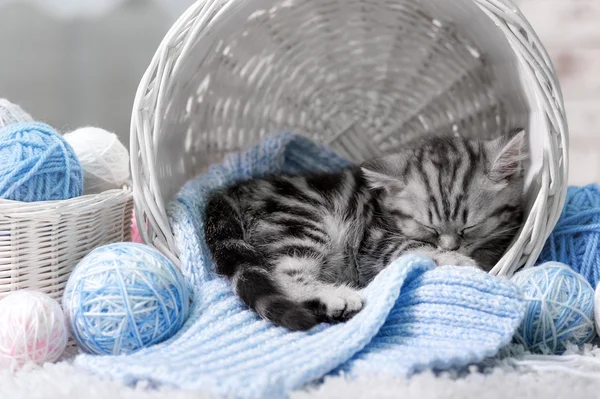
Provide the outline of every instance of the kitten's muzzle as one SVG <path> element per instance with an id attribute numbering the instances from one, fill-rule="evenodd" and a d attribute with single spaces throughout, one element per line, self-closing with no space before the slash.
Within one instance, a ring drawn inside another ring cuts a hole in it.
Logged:
<path id="1" fill-rule="evenodd" d="M 454 251 L 460 248 L 460 239 L 458 236 L 454 235 L 450 235 L 444 234 L 446 235 L 441 235 L 438 240 L 438 245 L 440 249 L 448 251 Z"/>

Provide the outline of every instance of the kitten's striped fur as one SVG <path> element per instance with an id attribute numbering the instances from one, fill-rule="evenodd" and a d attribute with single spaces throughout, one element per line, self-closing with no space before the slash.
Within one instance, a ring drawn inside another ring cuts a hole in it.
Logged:
<path id="1" fill-rule="evenodd" d="M 505 251 L 521 224 L 523 183 L 522 162 L 524 136 L 522 132 L 490 141 L 477 141 L 451 137 L 430 138 L 399 153 L 371 160 L 358 167 L 350 167 L 335 173 L 304 176 L 274 176 L 242 182 L 214 194 L 208 203 L 205 230 L 208 243 L 219 273 L 231 279 L 236 291 L 244 302 L 266 319 L 292 330 L 306 330 L 320 322 L 345 320 L 360 310 L 364 304 L 359 289 L 366 285 L 389 263 L 403 254 L 413 252 L 431 256 L 439 265 L 450 264 L 480 267 L 489 270 Z"/>

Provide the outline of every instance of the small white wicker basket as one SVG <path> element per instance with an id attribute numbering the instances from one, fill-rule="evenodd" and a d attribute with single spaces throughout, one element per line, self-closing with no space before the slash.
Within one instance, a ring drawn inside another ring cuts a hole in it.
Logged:
<path id="1" fill-rule="evenodd" d="M 449 133 L 471 136 L 495 136 L 516 127 L 526 127 L 529 137 L 528 191 L 529 209 L 527 220 L 517 239 L 490 273 L 510 276 L 520 265 L 532 266 L 558 218 L 566 194 L 567 160 L 567 130 L 561 93 L 550 60 L 528 22 L 510 0 L 201 0 L 186 11 L 165 36 L 141 81 L 134 104 L 131 131 L 131 162 L 135 194 L 136 216 L 144 242 L 153 244 L 177 262 L 177 252 L 165 207 L 185 182 L 228 153 L 242 149 L 270 134 L 289 131 L 305 134 L 357 162 L 375 155 L 394 151 L 406 142 L 422 135 Z"/>
<path id="2" fill-rule="evenodd" d="M 120 189 L 109 190 L 97 195 L 86 195 L 62 201 L 48 201 L 27 203 L 0 199 L 0 299 L 12 291 L 28 289 L 44 292 L 60 302 L 67 281 L 73 268 L 85 255 L 98 246 L 114 242 L 131 240 L 131 220 L 133 205 L 133 196 L 131 187 L 124 187 Z"/>

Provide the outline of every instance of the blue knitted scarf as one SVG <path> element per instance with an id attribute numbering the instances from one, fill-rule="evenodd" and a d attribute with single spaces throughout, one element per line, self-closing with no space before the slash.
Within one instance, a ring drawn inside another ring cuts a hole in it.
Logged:
<path id="1" fill-rule="evenodd" d="M 366 304 L 364 309 L 348 322 L 334 325 L 322 324 L 307 332 L 292 332 L 264 321 L 240 302 L 228 282 L 215 275 L 208 248 L 205 243 L 202 217 L 207 196 L 211 191 L 235 181 L 269 173 L 335 170 L 349 163 L 332 152 L 300 136 L 284 134 L 264 140 L 247 151 L 229 155 L 223 162 L 184 186 L 170 208 L 171 223 L 178 247 L 183 272 L 194 291 L 194 300 L 189 318 L 180 332 L 170 340 L 130 355 L 104 357 L 80 354 L 74 362 L 77 366 L 95 373 L 133 383 L 143 380 L 166 386 L 202 390 L 215 394 L 237 398 L 285 398 L 290 392 L 327 375 L 343 373 L 349 378 L 368 375 L 406 376 L 424 369 L 442 370 L 476 363 L 496 354 L 499 349 L 509 343 L 524 313 L 524 306 L 517 288 L 507 281 L 493 277 L 476 269 L 461 267 L 435 267 L 430 258 L 411 255 L 400 258 L 379 274 L 365 290 Z"/>

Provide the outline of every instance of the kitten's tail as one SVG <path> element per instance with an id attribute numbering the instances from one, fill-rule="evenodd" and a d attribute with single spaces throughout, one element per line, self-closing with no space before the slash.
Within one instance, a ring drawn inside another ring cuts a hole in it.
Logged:
<path id="1" fill-rule="evenodd" d="M 282 326 L 294 331 L 308 330 L 320 322 L 314 311 L 306 304 L 298 303 L 288 298 L 271 278 L 267 270 L 268 262 L 259 251 L 244 240 L 244 226 L 236 210 L 225 196 L 214 196 L 207 205 L 205 230 L 207 243 L 212 255 L 218 273 L 232 280 L 235 291 L 246 304 L 266 319 L 277 325 Z"/>

